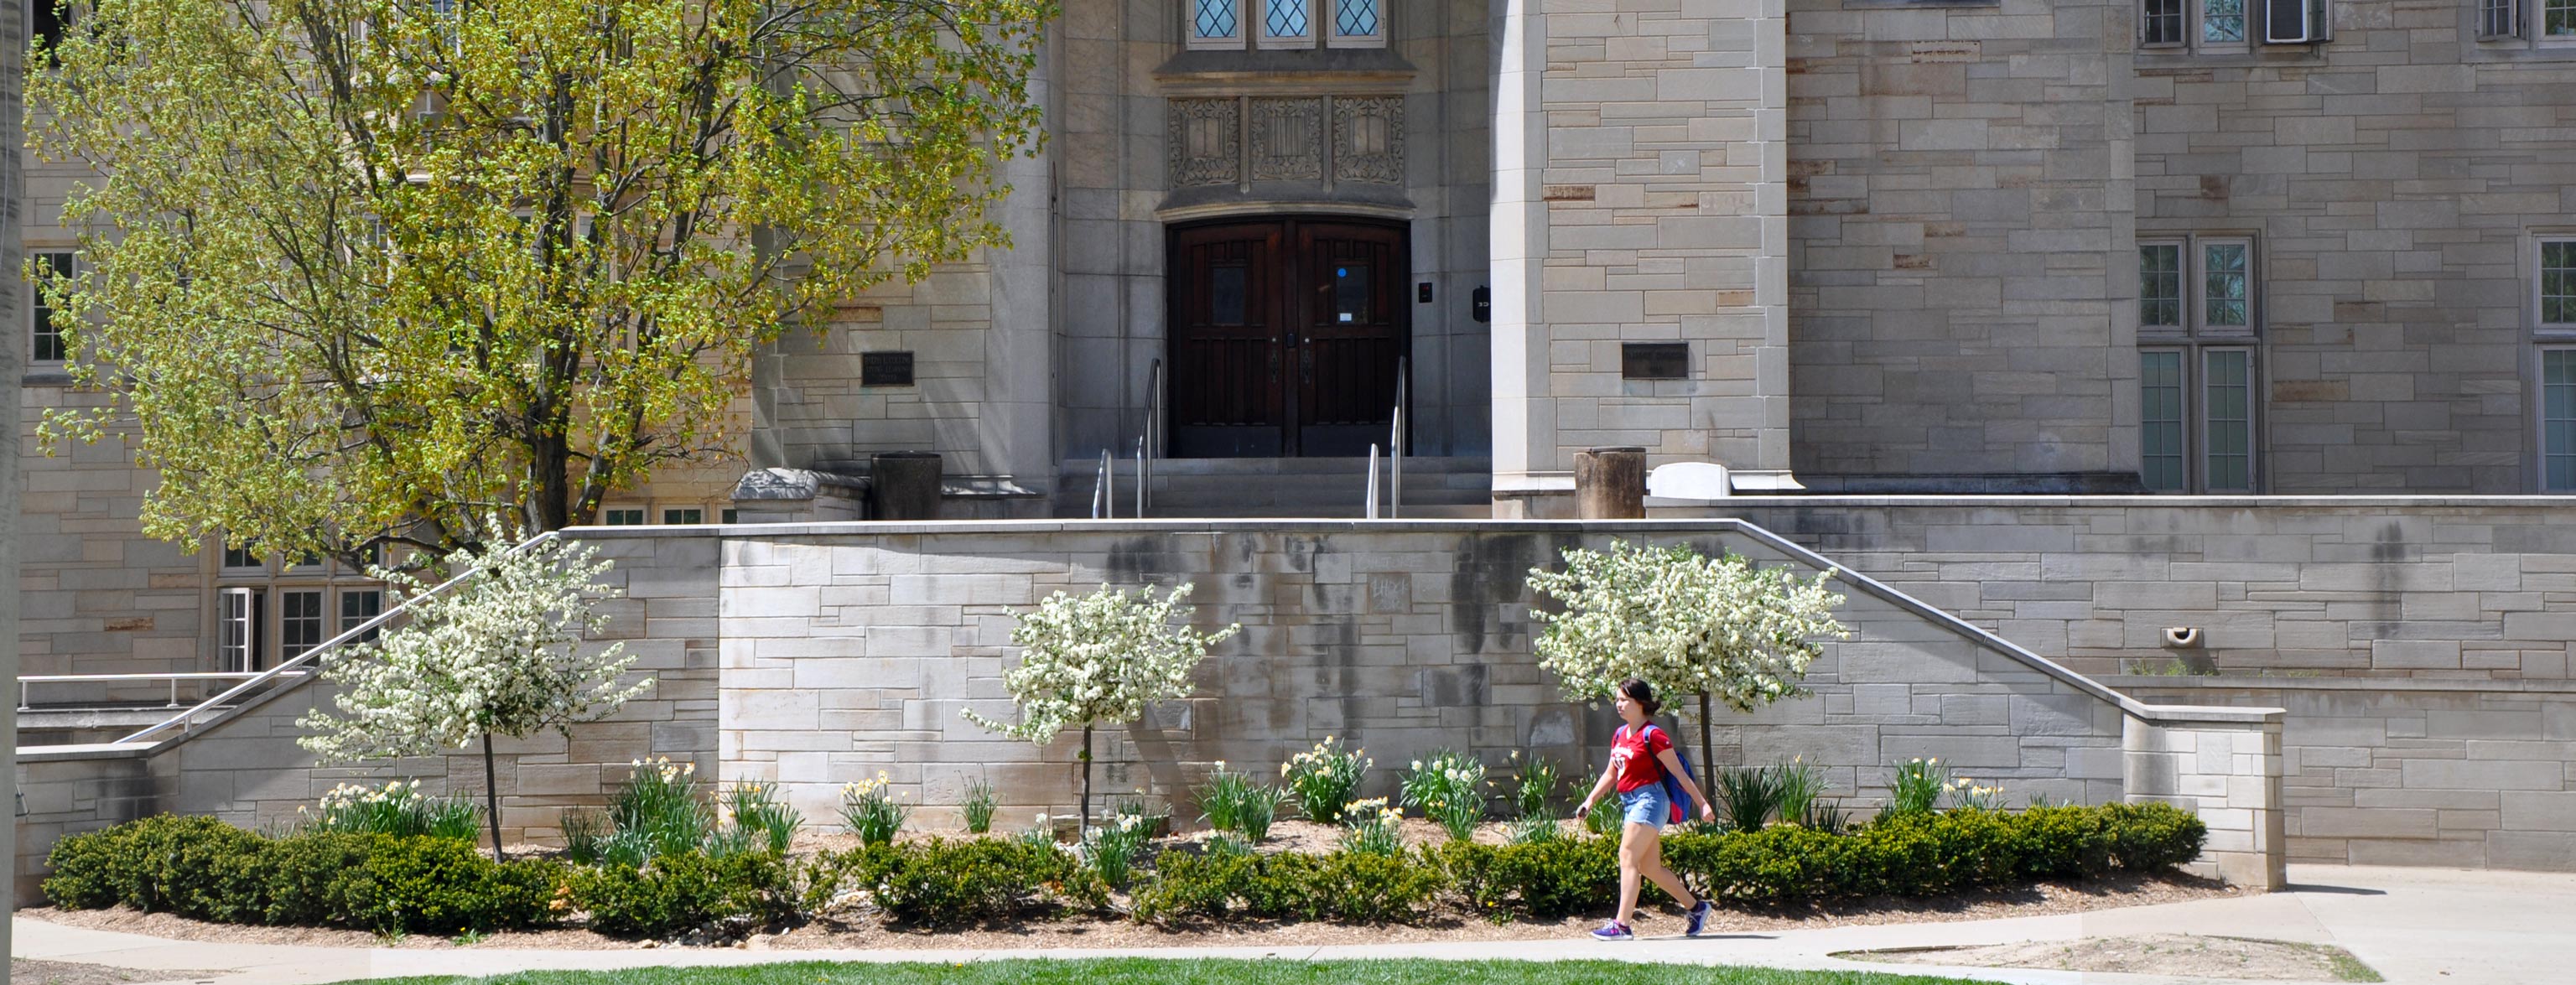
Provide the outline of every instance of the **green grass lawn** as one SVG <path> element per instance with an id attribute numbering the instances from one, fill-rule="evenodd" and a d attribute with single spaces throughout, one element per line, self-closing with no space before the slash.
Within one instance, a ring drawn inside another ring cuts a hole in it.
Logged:
<path id="1" fill-rule="evenodd" d="M 1304 961 L 1124 958 L 1085 960 L 1021 960 L 950 964 L 789 963 L 742 967 L 654 968 L 607 972 L 531 972 L 476 979 L 452 977 L 375 980 L 368 985 L 938 985 L 1418 985 L 1803 985 L 1956 985 L 1958 979 L 1856 972 L 1829 972 L 1591 961 L 1573 962 L 1386 960 L 1308 962 Z"/>

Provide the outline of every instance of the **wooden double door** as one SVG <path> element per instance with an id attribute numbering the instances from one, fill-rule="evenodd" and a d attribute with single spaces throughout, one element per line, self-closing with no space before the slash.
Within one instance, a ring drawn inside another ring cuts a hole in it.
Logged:
<path id="1" fill-rule="evenodd" d="M 1178 457 L 1356 456 L 1387 440 L 1408 346 L 1408 255 L 1402 226 L 1345 219 L 1284 219 L 1175 227 L 1169 237 L 1169 454 Z"/>

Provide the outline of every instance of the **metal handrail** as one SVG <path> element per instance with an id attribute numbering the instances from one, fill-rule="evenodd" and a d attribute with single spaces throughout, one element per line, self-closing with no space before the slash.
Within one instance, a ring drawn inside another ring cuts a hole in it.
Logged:
<path id="1" fill-rule="evenodd" d="M 1165 395 L 1164 362 L 1160 357 L 1150 363 L 1147 399 L 1147 414 L 1140 443 L 1138 470 L 1139 492 L 1138 518 L 1143 518 L 1145 508 L 1151 505 L 1151 484 L 1155 460 L 1164 455 L 1163 410 Z"/>
<path id="2" fill-rule="evenodd" d="M 69 683 L 167 680 L 169 684 L 169 703 L 163 707 L 179 707 L 176 695 L 179 683 L 184 680 L 242 680 L 258 676 L 260 672 L 160 672 L 156 673 L 120 673 L 53 675 L 23 675 L 17 679 L 21 685 L 21 699 L 17 710 L 32 711 L 30 684 L 38 683 Z"/>
<path id="3" fill-rule="evenodd" d="M 1409 385 L 1409 357 L 1399 357 L 1394 405 L 1392 410 L 1389 444 L 1389 484 L 1387 517 L 1399 519 L 1403 480 L 1403 463 L 1407 452 L 1405 432 L 1405 409 L 1408 403 Z M 1375 502 L 1373 479 L 1371 501 Z"/>
<path id="4" fill-rule="evenodd" d="M 1364 518 L 1372 520 L 1379 518 L 1379 462 L 1380 446 L 1374 443 L 1369 446 L 1367 464 L 1364 503 Z"/>
<path id="5" fill-rule="evenodd" d="M 1111 452 L 1108 448 L 1102 448 L 1095 476 L 1095 484 L 1091 515 L 1092 519 L 1114 518 L 1114 477 Z"/>
<path id="6" fill-rule="evenodd" d="M 479 572 L 479 568 L 460 573 L 422 593 L 405 599 L 400 603 L 348 629 L 299 655 L 263 672 L 166 720 L 116 740 L 118 744 L 135 742 L 175 727 L 185 731 L 194 729 L 197 714 L 216 708 L 224 702 L 263 683 L 320 660 L 345 643 L 359 639 L 384 626 L 414 605 L 445 594 Z M 504 551 L 499 557 L 507 558 L 559 537 L 557 531 L 547 531 Z M 296 676 L 309 676 L 309 670 Z"/>

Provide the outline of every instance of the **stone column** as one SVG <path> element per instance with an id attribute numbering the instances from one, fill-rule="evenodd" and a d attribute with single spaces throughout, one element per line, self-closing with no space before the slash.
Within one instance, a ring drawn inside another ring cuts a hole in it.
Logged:
<path id="1" fill-rule="evenodd" d="M 1504 0 L 1495 101 L 1495 194 L 1492 218 L 1495 491 L 1500 515 L 1560 514 L 1573 452 L 1596 445 L 1641 445 L 1652 463 L 1716 460 L 1739 474 L 1788 470 L 1786 73 L 1783 0 L 1710 0 L 1680 8 L 1653 0 Z M 1682 346 L 1653 371 L 1630 372 L 1630 344 Z"/>
<path id="2" fill-rule="evenodd" d="M 2219 878 L 2229 883 L 2269 890 L 2286 886 L 2286 818 L 2283 805 L 2282 709 L 2154 706 L 2155 719 L 2125 716 L 2123 734 L 2125 801 L 2132 803 L 2162 801 L 2195 813 L 2209 829 L 2202 856 L 2190 867 L 2199 874 Z"/>
<path id="3" fill-rule="evenodd" d="M 1028 487 L 1051 493 L 1055 479 L 1053 366 L 1054 310 L 1054 146 L 1053 140 L 1034 154 L 1003 163 L 1001 176 L 1012 188 L 994 216 L 1013 238 L 1011 248 L 990 250 L 991 290 L 990 325 L 984 336 L 984 375 L 975 425 L 982 469 L 1009 476 Z M 1029 82 L 1029 99 L 1045 109 L 1044 125 L 1052 135 L 1063 120 L 1055 85 L 1060 20 L 1047 31 Z"/>

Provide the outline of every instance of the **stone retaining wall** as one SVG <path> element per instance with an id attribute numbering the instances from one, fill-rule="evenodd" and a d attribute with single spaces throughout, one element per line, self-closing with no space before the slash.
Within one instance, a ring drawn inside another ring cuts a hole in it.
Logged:
<path id="1" fill-rule="evenodd" d="M 2570 640 L 2576 640 L 2576 500 L 2562 497 L 2015 497 L 1737 497 L 1703 507 L 1655 508 L 1654 516 L 1719 515 L 1741 517 L 2075 669 L 2096 676 L 2156 667 L 2224 672 L 2408 678 L 2570 680 Z M 2200 627 L 2201 646 L 2167 650 L 2160 639 L 2165 627 Z"/>
<path id="2" fill-rule="evenodd" d="M 1262 772 L 1327 735 L 1367 748 L 1377 763 L 1363 794 L 1389 794 L 1401 765 L 1438 748 L 1466 749 L 1500 770 L 1514 754 L 1554 758 L 1579 778 L 1600 762 L 1613 723 L 1608 712 L 1562 695 L 1531 657 L 1525 573 L 1567 546 L 1643 536 L 1811 567 L 1822 559 L 1735 523 L 1025 523 L 587 529 L 630 592 L 607 635 L 629 640 L 663 684 L 612 720 L 510 746 L 501 775 L 508 838 L 551 839 L 558 807 L 595 803 L 639 755 L 694 761 L 720 781 L 776 780 L 813 823 L 831 824 L 841 784 L 887 771 L 927 826 L 949 826 L 964 781 L 987 778 L 1001 793 L 1011 827 L 1034 811 L 1070 812 L 1078 784 L 1071 735 L 1043 749 L 992 735 L 958 717 L 966 706 L 1006 719 L 1014 713 L 1001 686 L 1012 611 L 1058 589 L 1193 580 L 1199 625 L 1246 624 L 1201 670 L 1198 694 L 1098 736 L 1099 789 L 1168 803 L 1220 759 Z M 2035 794 L 2083 802 L 2192 795 L 2192 788 L 2127 783 L 2136 757 L 2122 748 L 2126 722 L 2262 724 L 2261 711 L 2146 707 L 1866 578 L 1850 578 L 1842 614 L 1856 638 L 1831 644 L 1808 678 L 1815 695 L 1715 721 L 1716 763 L 1765 763 L 1799 757 L 1824 769 L 1833 795 L 1864 815 L 1885 795 L 1886 763 L 1935 756 L 1984 783 L 2002 782 L 2016 804 Z M 294 743 L 296 717 L 330 692 L 314 685 L 284 692 L 163 748 L 80 746 L 25 751 L 30 816 L 22 821 L 23 899 L 53 839 L 159 810 L 217 814 L 247 826 L 284 822 L 334 783 L 416 775 L 448 789 L 482 791 L 480 758 L 464 754 L 368 769 L 317 767 Z M 2211 768 L 2271 770 L 2279 760 L 2256 757 Z M 2234 865 L 2232 875 L 2260 879 L 2267 867 Z"/>
<path id="3" fill-rule="evenodd" d="M 2462 682 L 2211 678 L 2113 678 L 2109 683 L 2144 700 L 2213 705 L 2258 704 L 2288 710 L 2282 729 L 2282 807 L 2288 860 L 2336 864 L 2412 865 L 2576 871 L 2576 687 L 2563 682 Z"/>

